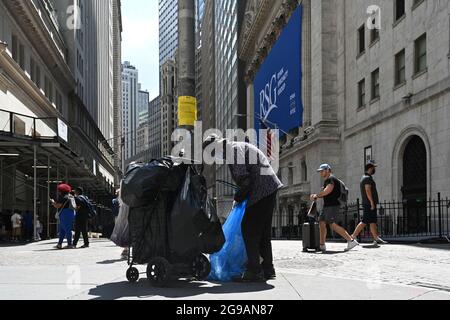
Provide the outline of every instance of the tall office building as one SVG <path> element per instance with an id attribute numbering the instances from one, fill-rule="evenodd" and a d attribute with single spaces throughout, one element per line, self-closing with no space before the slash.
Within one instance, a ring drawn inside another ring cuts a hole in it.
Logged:
<path id="1" fill-rule="evenodd" d="M 138 70 L 127 61 L 122 65 L 122 99 L 123 117 L 122 121 L 123 127 L 124 161 L 134 156 L 136 153 L 137 127 L 138 129 L 137 120 L 137 104 L 139 92 L 138 81 Z"/>
<path id="2" fill-rule="evenodd" d="M 242 82 L 243 78 L 242 64 L 238 56 L 238 38 L 241 28 L 241 24 L 244 14 L 246 4 L 246 0 L 216 0 L 215 5 L 215 94 L 216 127 L 225 134 L 227 129 L 231 129 L 246 128 L 246 119 L 242 115 L 246 114 L 245 101 L 245 87 Z M 223 185 L 217 185 L 218 208 L 219 214 L 224 215 L 229 211 L 232 201 L 233 190 Z M 217 178 L 223 180 L 228 181 L 232 180 L 227 166 L 218 166 L 217 171 Z"/>
<path id="3" fill-rule="evenodd" d="M 159 96 L 151 101 L 150 100 L 149 107 L 149 149 L 151 158 L 155 159 L 161 157 L 161 100 Z"/>
<path id="4" fill-rule="evenodd" d="M 137 109 L 137 113 L 136 111 L 137 118 L 136 122 L 138 127 L 145 122 L 147 122 L 149 114 L 149 92 L 141 89 L 141 84 L 138 84 L 138 88 L 139 88 L 138 92 Z"/>
<path id="5" fill-rule="evenodd" d="M 177 121 L 176 117 L 177 111 L 177 69 L 176 64 L 173 60 L 169 60 L 164 63 L 161 72 L 162 72 L 161 81 L 162 86 L 161 90 L 161 151 L 163 156 L 171 155 L 173 145 L 171 137 L 173 132 L 177 125 Z"/>
<path id="6" fill-rule="evenodd" d="M 160 68 L 168 60 L 173 60 L 178 46 L 178 1 L 170 0 L 159 0 L 159 40 Z"/>

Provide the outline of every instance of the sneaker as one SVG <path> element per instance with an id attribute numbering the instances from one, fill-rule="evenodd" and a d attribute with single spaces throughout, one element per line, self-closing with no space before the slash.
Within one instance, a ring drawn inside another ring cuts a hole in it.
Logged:
<path id="1" fill-rule="evenodd" d="M 69 246 L 64 247 L 64 249 L 76 249 L 76 247 L 72 245 L 67 245 Z"/>
<path id="2" fill-rule="evenodd" d="M 265 282 L 264 273 L 262 272 L 258 273 L 254 273 L 250 271 L 246 271 L 241 277 L 233 278 L 233 282 L 242 283 L 252 283 Z"/>
<path id="3" fill-rule="evenodd" d="M 62 245 L 58 245 L 54 247 L 55 249 L 62 250 Z"/>
<path id="4" fill-rule="evenodd" d="M 374 245 L 376 244 L 385 245 L 389 243 L 380 238 L 379 238 L 374 241 Z"/>
<path id="5" fill-rule="evenodd" d="M 348 247 L 344 250 L 347 252 L 353 249 L 358 246 L 359 246 L 359 243 L 355 240 L 351 241 L 348 242 Z"/>
<path id="6" fill-rule="evenodd" d="M 82 246 L 79 248 L 82 249 L 89 248 L 89 244 L 86 244 Z"/>
<path id="7" fill-rule="evenodd" d="M 326 253 L 327 249 L 326 245 L 320 245 L 320 251 L 324 253 Z"/>

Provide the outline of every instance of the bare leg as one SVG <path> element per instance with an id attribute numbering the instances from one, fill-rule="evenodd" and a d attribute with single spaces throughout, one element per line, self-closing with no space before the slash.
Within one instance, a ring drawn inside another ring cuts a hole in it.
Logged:
<path id="1" fill-rule="evenodd" d="M 378 231 L 377 224 L 371 224 L 370 227 L 371 232 L 374 239 L 374 240 L 378 240 L 379 239 L 379 235 Z"/>
<path id="2" fill-rule="evenodd" d="M 342 237 L 346 240 L 349 241 L 353 241 L 353 239 L 344 228 L 341 227 L 335 223 L 334 222 L 331 226 L 333 230 L 339 234 Z"/>
<path id="3" fill-rule="evenodd" d="M 320 245 L 325 245 L 326 241 L 327 233 L 327 226 L 326 222 L 321 221 L 320 224 Z"/>
<path id="4" fill-rule="evenodd" d="M 354 239 L 358 237 L 363 230 L 364 230 L 366 226 L 367 225 L 361 222 L 357 227 L 353 234 L 352 233 L 352 238 Z"/>

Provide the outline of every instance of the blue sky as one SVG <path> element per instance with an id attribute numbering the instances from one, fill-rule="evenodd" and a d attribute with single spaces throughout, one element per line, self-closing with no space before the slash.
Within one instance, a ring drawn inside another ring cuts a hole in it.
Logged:
<path id="1" fill-rule="evenodd" d="M 129 61 L 139 69 L 139 82 L 142 83 L 142 88 L 149 91 L 151 100 L 159 95 L 159 23 L 158 0 L 122 0 L 123 37 L 122 46 L 122 61 Z"/>

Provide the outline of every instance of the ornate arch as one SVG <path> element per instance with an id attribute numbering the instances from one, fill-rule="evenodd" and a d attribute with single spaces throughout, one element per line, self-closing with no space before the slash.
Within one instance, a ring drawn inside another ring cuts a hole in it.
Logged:
<path id="1" fill-rule="evenodd" d="M 418 125 L 412 125 L 407 127 L 402 131 L 397 139 L 393 149 L 391 162 L 392 164 L 392 189 L 393 199 L 396 200 L 401 201 L 401 189 L 403 174 L 403 158 L 406 146 L 415 135 L 421 138 L 426 148 L 427 170 L 427 197 L 430 198 L 433 193 L 431 182 L 432 181 L 431 160 L 432 150 L 429 138 L 424 128 Z"/>

